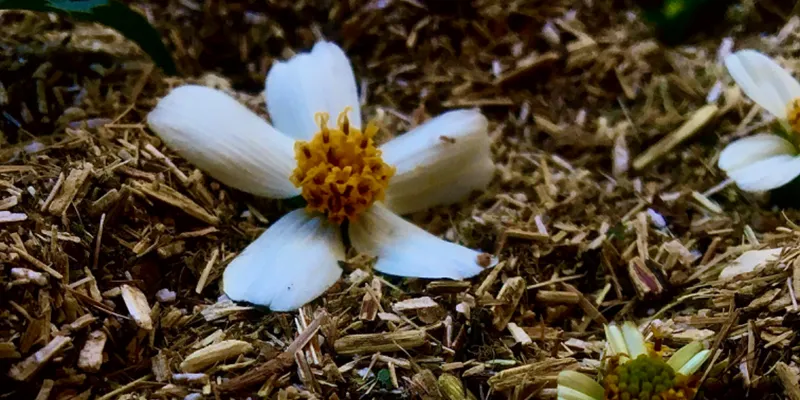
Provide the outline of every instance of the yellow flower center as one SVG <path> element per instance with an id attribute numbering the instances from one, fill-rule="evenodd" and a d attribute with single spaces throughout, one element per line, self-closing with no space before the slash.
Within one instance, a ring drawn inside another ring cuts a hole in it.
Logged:
<path id="1" fill-rule="evenodd" d="M 677 373 L 660 357 L 656 357 L 641 355 L 634 360 L 630 360 L 621 364 L 613 365 L 617 362 L 613 359 L 609 369 L 611 372 L 604 377 L 603 384 L 606 394 L 605 398 L 611 400 L 687 400 L 692 398 L 697 389 L 698 377 L 694 376 L 685 376 Z"/>
<path id="2" fill-rule="evenodd" d="M 363 131 L 351 126 L 347 117 L 349 107 L 338 116 L 336 128 L 328 128 L 329 115 L 325 113 L 319 113 L 314 116 L 320 129 L 310 141 L 298 141 L 295 145 L 295 155 L 297 165 L 290 178 L 291 182 L 302 190 L 302 195 L 307 203 L 306 210 L 324 213 L 332 222 L 340 223 L 347 219 L 353 220 L 376 201 L 383 200 L 388 183 L 395 172 L 395 168 L 385 163 L 381 157 L 381 151 L 375 145 L 373 139 L 378 130 L 376 125 L 369 123 Z"/>
<path id="3" fill-rule="evenodd" d="M 800 98 L 794 98 L 787 106 L 787 121 L 790 126 L 793 130 L 795 134 L 800 134 Z"/>

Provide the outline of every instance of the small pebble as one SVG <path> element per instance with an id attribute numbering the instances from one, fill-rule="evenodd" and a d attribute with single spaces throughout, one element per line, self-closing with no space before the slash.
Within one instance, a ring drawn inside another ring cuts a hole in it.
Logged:
<path id="1" fill-rule="evenodd" d="M 176 299 L 176 294 L 175 292 L 165 288 L 159 290 L 156 294 L 156 300 L 162 303 L 167 303 L 174 302 Z"/>

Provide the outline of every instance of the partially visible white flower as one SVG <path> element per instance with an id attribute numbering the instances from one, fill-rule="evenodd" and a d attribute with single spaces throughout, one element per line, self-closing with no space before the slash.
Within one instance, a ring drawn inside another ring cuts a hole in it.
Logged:
<path id="1" fill-rule="evenodd" d="M 795 143 L 773 134 L 759 134 L 730 143 L 722 152 L 717 165 L 728 174 L 743 191 L 760 192 L 777 188 L 787 184 L 800 175 L 800 159 Z M 730 74 L 746 95 L 756 103 L 773 115 L 790 134 L 796 137 L 800 134 L 800 83 L 787 71 L 770 58 L 754 50 L 742 50 L 725 57 L 725 64 Z"/>
<path id="2" fill-rule="evenodd" d="M 485 189 L 494 174 L 487 120 L 477 109 L 450 111 L 378 147 L 373 140 L 378 127 L 362 122 L 354 73 L 345 53 L 333 43 L 319 42 L 311 50 L 274 65 L 267 76 L 265 98 L 274 127 L 223 92 L 206 87 L 189 85 L 173 89 L 148 116 L 148 124 L 169 147 L 222 183 L 245 192 L 272 198 L 290 198 L 301 194 L 308 203 L 307 209 L 290 212 L 273 224 L 229 264 L 223 275 L 223 291 L 233 300 L 254 303 L 279 311 L 293 310 L 321 295 L 340 278 L 342 271 L 337 263 L 346 257 L 339 223 L 349 219 L 349 237 L 356 250 L 378 257 L 375 269 L 388 274 L 411 277 L 460 279 L 472 277 L 498 261 L 492 257 L 487 266 L 479 252 L 440 239 L 397 216 L 464 200 L 472 191 Z"/>
<path id="3" fill-rule="evenodd" d="M 625 322 L 621 326 L 614 324 L 604 326 L 606 335 L 607 350 L 600 373 L 601 383 L 583 374 L 573 371 L 561 371 L 558 377 L 557 395 L 559 400 L 617 400 L 643 398 L 674 399 L 691 399 L 697 391 L 699 377 L 695 374 L 709 357 L 710 351 L 704 348 L 700 342 L 693 342 L 674 353 L 670 359 L 665 362 L 662 357 L 661 352 L 649 347 L 640 331 L 633 322 Z"/>

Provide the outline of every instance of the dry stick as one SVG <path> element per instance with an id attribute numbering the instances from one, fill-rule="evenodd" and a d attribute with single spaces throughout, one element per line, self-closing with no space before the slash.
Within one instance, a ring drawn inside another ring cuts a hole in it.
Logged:
<path id="1" fill-rule="evenodd" d="M 210 258 L 202 272 L 196 286 L 195 291 L 198 294 L 202 293 L 202 292 L 205 287 L 211 271 L 217 259 L 219 254 L 219 248 L 214 248 L 210 257 Z"/>
<path id="2" fill-rule="evenodd" d="M 294 354 L 303 348 L 316 334 L 320 327 L 323 320 L 327 317 L 327 313 L 320 313 L 309 325 L 307 329 L 300 333 L 296 339 L 288 346 L 286 350 L 275 358 L 270 360 L 251 370 L 222 384 L 217 388 L 222 392 L 234 392 L 262 382 L 267 378 L 272 375 L 280 373 L 289 368 L 294 364 Z"/>
<path id="3" fill-rule="evenodd" d="M 719 356 L 716 354 L 723 340 L 726 338 L 738 319 L 740 312 L 738 309 L 730 312 L 729 320 L 718 334 L 713 343 L 710 349 L 710 354 L 712 355 L 712 359 L 705 371 L 697 387 L 702 387 L 706 380 L 715 362 Z"/>
<path id="4" fill-rule="evenodd" d="M 98 231 L 94 252 L 92 271 L 97 271 L 100 253 L 102 236 L 105 222 L 106 215 L 104 212 L 101 216 Z"/>
<path id="5" fill-rule="evenodd" d="M 65 176 L 63 172 L 61 172 L 54 186 L 46 199 L 42 205 L 39 211 L 43 212 L 47 209 L 57 193 L 60 189 L 64 182 Z"/>

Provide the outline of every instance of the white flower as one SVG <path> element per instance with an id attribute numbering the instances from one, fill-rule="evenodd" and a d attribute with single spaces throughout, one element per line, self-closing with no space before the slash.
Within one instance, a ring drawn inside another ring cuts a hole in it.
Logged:
<path id="1" fill-rule="evenodd" d="M 754 50 L 742 50 L 728 56 L 725 61 L 728 71 L 747 96 L 778 119 L 782 126 L 794 136 L 788 140 L 773 134 L 759 134 L 736 141 L 728 145 L 722 152 L 717 165 L 728 174 L 742 190 L 753 192 L 766 191 L 780 187 L 790 182 L 800 174 L 800 160 L 796 145 L 798 141 L 791 142 L 800 134 L 800 83 L 774 61 L 768 57 Z"/>
<path id="2" fill-rule="evenodd" d="M 674 353 L 665 363 L 659 351 L 650 349 L 635 324 L 627 320 L 620 328 L 617 324 L 604 325 L 608 350 L 600 373 L 602 384 L 578 372 L 565 370 L 559 373 L 557 384 L 557 396 L 559 400 L 616 400 L 641 398 L 678 399 L 690 399 L 696 394 L 699 377 L 695 374 L 710 355 L 710 351 L 704 348 L 700 342 L 692 342 Z"/>
<path id="3" fill-rule="evenodd" d="M 458 110 L 443 114 L 377 148 L 373 140 L 377 127 L 362 124 L 355 79 L 349 60 L 337 45 L 321 41 L 309 52 L 275 64 L 267 75 L 265 96 L 274 127 L 229 96 L 211 88 L 190 85 L 173 89 L 148 116 L 148 125 L 172 149 L 222 183 L 245 192 L 272 198 L 290 198 L 301 194 L 308 203 L 307 209 L 292 211 L 277 221 L 228 265 L 223 277 L 223 290 L 231 299 L 267 306 L 279 312 L 295 309 L 319 296 L 339 279 L 342 271 L 338 264 L 346 255 L 338 223 L 349 219 L 349 238 L 357 251 L 377 256 L 375 269 L 388 274 L 411 277 L 464 279 L 482 272 L 480 253 L 440 239 L 398 216 L 435 206 L 462 201 L 473 191 L 485 189 L 494 173 L 487 119 L 477 110 Z"/>
<path id="4" fill-rule="evenodd" d="M 630 359 L 635 359 L 642 355 L 652 356 L 651 352 L 648 348 L 643 336 L 634 323 L 630 321 L 626 321 L 621 328 L 616 324 L 604 325 L 609 352 L 610 356 L 623 356 Z M 676 372 L 685 375 L 690 375 L 697 371 L 702 364 L 706 361 L 710 354 L 710 350 L 704 349 L 703 345 L 699 342 L 691 342 L 680 349 L 671 356 L 667 363 Z"/>

